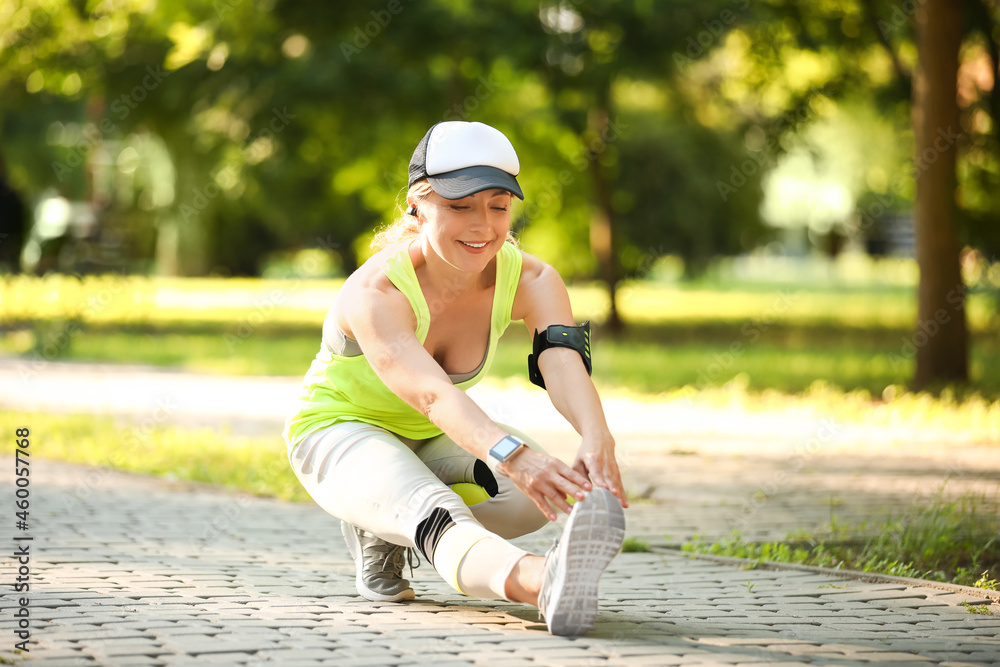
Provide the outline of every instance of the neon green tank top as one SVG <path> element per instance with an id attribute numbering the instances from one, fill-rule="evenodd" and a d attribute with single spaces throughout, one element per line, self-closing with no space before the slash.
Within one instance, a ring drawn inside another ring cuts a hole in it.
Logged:
<path id="1" fill-rule="evenodd" d="M 365 422 L 409 438 L 422 439 L 440 435 L 442 431 L 417 410 L 395 395 L 378 377 L 364 356 L 338 356 L 322 344 L 305 377 L 296 412 L 287 419 L 283 435 L 290 450 L 312 432 L 342 422 Z M 465 391 L 480 381 L 487 373 L 492 363 L 499 340 L 510 322 L 511 311 L 521 271 L 522 258 L 519 249 L 505 242 L 497 256 L 496 282 L 493 300 L 489 343 L 486 359 L 474 377 L 455 384 Z M 404 249 L 385 262 L 383 269 L 387 277 L 408 298 L 416 318 L 416 337 L 422 345 L 430 327 L 430 313 L 416 276 L 408 250 Z"/>

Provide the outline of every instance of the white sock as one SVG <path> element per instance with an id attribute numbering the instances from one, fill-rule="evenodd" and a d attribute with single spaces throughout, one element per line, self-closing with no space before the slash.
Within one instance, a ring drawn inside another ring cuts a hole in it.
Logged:
<path id="1" fill-rule="evenodd" d="M 461 522 L 450 528 L 442 535 L 434 551 L 434 567 L 450 585 L 460 592 L 471 597 L 508 599 L 505 592 L 506 581 L 515 565 L 527 552 L 518 548 L 475 523 Z"/>

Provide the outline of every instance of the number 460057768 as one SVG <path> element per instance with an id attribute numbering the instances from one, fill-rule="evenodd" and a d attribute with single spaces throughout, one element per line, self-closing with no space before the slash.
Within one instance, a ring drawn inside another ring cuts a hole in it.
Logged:
<path id="1" fill-rule="evenodd" d="M 28 428 L 20 428 L 16 430 L 15 469 L 17 489 L 15 493 L 17 500 L 15 504 L 18 509 L 23 511 L 16 514 L 21 521 L 27 521 L 27 512 L 29 505 L 28 497 L 29 493 L 29 463 L 28 459 L 30 442 L 28 438 L 30 432 Z"/>

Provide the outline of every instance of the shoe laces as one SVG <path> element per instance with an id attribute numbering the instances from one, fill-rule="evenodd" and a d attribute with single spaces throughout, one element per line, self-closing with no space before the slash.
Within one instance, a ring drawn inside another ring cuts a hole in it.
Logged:
<path id="1" fill-rule="evenodd" d="M 388 550 L 385 558 L 385 562 L 394 568 L 393 572 L 402 573 L 404 565 L 409 566 L 410 576 L 413 576 L 413 570 L 421 564 L 416 549 L 392 544 L 387 544 Z"/>
<path id="2" fill-rule="evenodd" d="M 374 574 L 379 573 L 387 573 L 395 577 L 401 577 L 404 565 L 409 565 L 411 577 L 415 567 L 419 567 L 420 561 L 415 549 L 393 544 L 377 539 L 373 539 L 363 546 L 363 551 L 366 557 L 365 559 L 369 565 L 365 569 Z"/>
<path id="3" fill-rule="evenodd" d="M 409 567 L 411 578 L 413 575 L 413 570 L 420 566 L 420 560 L 416 548 L 405 548 L 406 556 L 406 560 Z M 402 563 L 400 566 L 400 570 L 402 570 Z M 416 564 L 413 563 L 415 559 Z"/>

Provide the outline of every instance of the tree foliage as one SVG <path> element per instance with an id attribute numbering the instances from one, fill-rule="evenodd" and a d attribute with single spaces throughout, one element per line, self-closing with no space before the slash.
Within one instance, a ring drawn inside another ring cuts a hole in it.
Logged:
<path id="1" fill-rule="evenodd" d="M 628 1 L 389 0 L 376 4 L 230 0 L 96 2 L 70 3 L 53 0 L 4 0 L 0 5 L 0 136 L 13 183 L 33 200 L 52 187 L 71 199 L 93 201 L 104 218 L 117 221 L 126 255 L 173 274 L 253 274 L 268 256 L 311 247 L 331 252 L 346 272 L 363 260 L 365 236 L 398 212 L 409 153 L 430 124 L 443 120 L 477 120 L 494 124 L 513 137 L 522 160 L 522 181 L 528 197 L 516 221 L 526 246 L 572 277 L 602 276 L 611 287 L 661 254 L 679 254 L 693 275 L 719 255 L 749 251 L 769 236 L 759 214 L 766 175 L 805 127 L 832 115 L 844 102 L 867 105 L 895 128 L 900 145 L 913 145 L 908 126 L 915 51 L 911 5 L 883 0 L 792 0 Z M 963 238 L 992 255 L 1000 250 L 998 187 L 997 5 L 986 0 L 964 0 L 968 7 L 959 86 L 963 132 L 958 174 Z M 872 201 L 884 209 L 907 210 L 913 205 L 913 165 L 898 165 L 894 172 L 861 174 L 856 215 L 842 224 L 862 234 Z"/>

